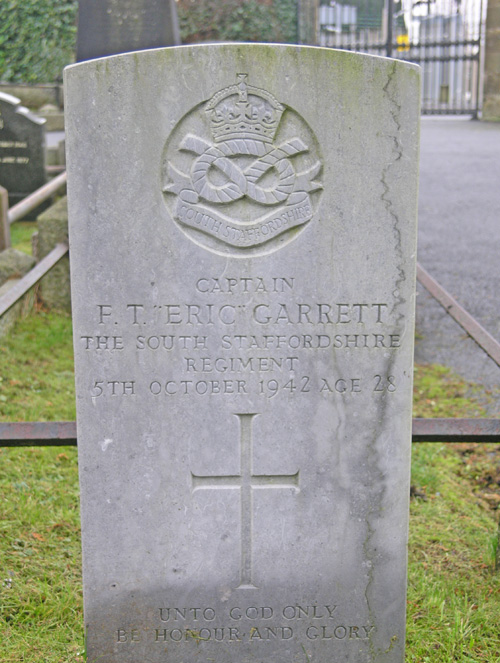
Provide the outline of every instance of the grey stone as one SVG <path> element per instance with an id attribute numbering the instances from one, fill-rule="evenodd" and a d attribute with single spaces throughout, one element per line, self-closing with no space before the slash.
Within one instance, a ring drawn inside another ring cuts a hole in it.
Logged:
<path id="1" fill-rule="evenodd" d="M 46 183 L 44 144 L 44 128 L 45 120 L 37 117 L 20 104 L 20 100 L 10 95 L 0 92 L 0 183 L 9 193 L 9 202 L 11 206 Z"/>
<path id="2" fill-rule="evenodd" d="M 59 151 L 57 146 L 51 146 L 46 148 L 46 160 L 47 166 L 54 166 L 59 165 Z"/>
<path id="3" fill-rule="evenodd" d="M 8 280 L 21 277 L 30 271 L 36 262 L 35 258 L 15 249 L 11 247 L 0 253 L 0 285 L 3 285 Z"/>
<path id="4" fill-rule="evenodd" d="M 79 0 L 77 47 L 77 62 L 114 54 L 180 44 L 180 38 L 175 0 Z"/>
<path id="5" fill-rule="evenodd" d="M 8 248 L 0 253 L 0 298 L 4 295 L 27 273 L 33 268 L 36 262 L 34 258 L 13 248 Z M 22 317 L 28 313 L 33 307 L 35 296 L 33 288 L 29 292 L 0 317 L 0 337 L 5 336 L 13 327 L 18 318 Z"/>
<path id="6" fill-rule="evenodd" d="M 65 195 L 39 216 L 37 220 L 38 229 L 37 238 L 37 259 L 40 260 L 47 255 L 59 242 L 68 242 L 68 220 L 67 199 Z M 71 296 L 69 259 L 66 255 L 44 276 L 40 283 L 38 295 L 48 308 L 58 310 L 71 311 Z"/>
<path id="7" fill-rule="evenodd" d="M 46 155 L 47 165 L 60 166 L 64 166 L 66 162 L 65 157 L 65 142 L 66 141 L 62 140 L 58 142 L 54 142 L 54 144 L 48 145 L 46 149 Z"/>
<path id="8" fill-rule="evenodd" d="M 68 187 L 81 491 L 87 657 L 90 663 L 180 662 L 195 661 L 282 663 L 315 661 L 403 663 L 414 320 L 419 74 L 415 65 L 339 51 L 306 47 L 231 44 L 161 49 L 85 63 L 66 69 Z"/>
<path id="9" fill-rule="evenodd" d="M 37 115 L 45 120 L 45 132 L 64 131 L 64 113 L 59 108 L 59 107 L 53 104 L 46 104 L 37 111 Z"/>
<path id="10" fill-rule="evenodd" d="M 5 337 L 12 329 L 18 319 L 26 316 L 33 309 L 35 300 L 35 290 L 32 288 L 22 297 L 7 311 L 0 317 L 0 338 Z M 0 285 L 0 298 L 19 282 L 19 278 L 14 278 L 9 280 L 2 285 Z"/>

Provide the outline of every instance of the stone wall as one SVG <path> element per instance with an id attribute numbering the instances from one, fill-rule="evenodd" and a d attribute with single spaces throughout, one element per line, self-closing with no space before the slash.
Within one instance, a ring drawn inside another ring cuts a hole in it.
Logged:
<path id="1" fill-rule="evenodd" d="M 13 248 L 9 248 L 0 253 L 0 297 L 8 292 L 11 287 L 33 268 L 35 264 L 51 252 L 59 242 L 68 242 L 68 224 L 67 201 L 65 196 L 38 216 L 38 232 L 35 236 L 34 247 L 35 258 Z M 0 337 L 8 332 L 13 325 L 16 319 L 25 314 L 32 309 L 36 298 L 42 302 L 49 309 L 71 312 L 69 259 L 66 255 L 45 275 L 36 288 L 32 288 L 25 296 L 0 318 Z"/>
<path id="2" fill-rule="evenodd" d="M 38 217 L 37 258 L 38 262 L 47 255 L 59 242 L 68 242 L 68 221 L 67 198 L 63 197 Z M 39 297 L 48 308 L 71 312 L 69 258 L 66 256 L 58 262 L 40 282 Z"/>
<path id="3" fill-rule="evenodd" d="M 35 85 L 2 83 L 0 86 L 0 91 L 16 97 L 20 99 L 23 105 L 31 109 L 37 109 L 47 104 L 51 104 L 62 109 L 64 104 L 64 93 L 62 84 L 45 84 Z"/>

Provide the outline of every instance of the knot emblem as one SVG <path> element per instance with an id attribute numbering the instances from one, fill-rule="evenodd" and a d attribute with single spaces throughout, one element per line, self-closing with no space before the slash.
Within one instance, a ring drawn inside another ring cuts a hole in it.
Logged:
<path id="1" fill-rule="evenodd" d="M 210 138 L 188 130 L 183 133 L 179 124 L 173 132 L 173 141 L 166 141 L 163 193 L 176 221 L 187 234 L 194 230 L 197 241 L 218 252 L 242 255 L 256 254 L 263 249 L 267 252 L 272 241 L 286 233 L 296 226 L 304 226 L 313 218 L 314 212 L 310 194 L 321 190 L 321 184 L 315 180 L 321 170 L 321 162 L 311 154 L 311 146 L 301 137 L 290 133 L 290 124 L 295 130 L 300 121 L 267 91 L 246 84 L 247 74 L 238 74 L 239 82 L 216 93 L 205 106 L 204 113 L 194 111 L 180 122 L 188 127 L 200 125 L 200 116 L 210 127 Z M 301 155 L 306 168 L 297 170 L 293 161 Z M 284 134 L 283 139 L 275 144 L 276 132 Z M 307 138 L 311 138 L 312 131 L 307 128 Z M 287 114 L 291 121 L 286 124 Z"/>

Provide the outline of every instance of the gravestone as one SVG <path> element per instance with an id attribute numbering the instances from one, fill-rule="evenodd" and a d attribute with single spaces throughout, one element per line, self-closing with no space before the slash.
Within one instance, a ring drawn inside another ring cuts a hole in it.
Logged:
<path id="1" fill-rule="evenodd" d="M 162 49 L 75 65 L 66 69 L 68 182 L 81 489 L 85 614 L 88 661 L 110 663 L 212 661 L 222 663 L 403 662 L 414 324 L 417 151 L 419 115 L 419 67 L 396 61 L 328 49 L 287 46 L 227 44 Z"/>
<path id="2" fill-rule="evenodd" d="M 65 196 L 57 201 L 37 217 L 36 251 L 34 251 L 38 262 L 48 255 L 59 243 L 68 243 L 68 221 L 67 200 Z M 60 259 L 40 281 L 37 294 L 38 298 L 48 309 L 53 310 L 65 311 L 71 314 L 69 259 L 67 255 Z"/>
<path id="3" fill-rule="evenodd" d="M 76 60 L 80 61 L 132 51 L 181 44 L 175 0 L 79 0 L 77 47 Z"/>
<path id="4" fill-rule="evenodd" d="M 45 120 L 37 117 L 20 104 L 20 100 L 8 94 L 0 92 L 0 184 L 9 192 L 9 202 L 11 206 L 46 183 L 45 160 L 45 142 L 44 128 Z"/>

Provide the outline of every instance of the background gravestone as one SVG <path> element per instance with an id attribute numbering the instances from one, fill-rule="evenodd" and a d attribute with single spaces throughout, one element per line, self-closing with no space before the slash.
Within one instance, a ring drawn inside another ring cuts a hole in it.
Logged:
<path id="1" fill-rule="evenodd" d="M 417 66 L 391 60 L 318 48 L 232 44 L 161 49 L 74 65 L 66 70 L 68 187 L 81 491 L 86 647 L 89 663 L 183 662 L 254 663 L 403 663 L 414 323 L 419 79 Z"/>
<path id="2" fill-rule="evenodd" d="M 114 54 L 180 44 L 180 37 L 175 0 L 79 0 L 77 47 L 77 62 Z"/>
<path id="3" fill-rule="evenodd" d="M 28 111 L 28 109 L 20 105 L 20 100 L 10 95 L 0 92 L 0 184 L 9 192 L 9 202 L 11 206 L 46 183 L 45 160 L 45 145 L 44 128 L 45 120 L 37 117 Z"/>
<path id="4" fill-rule="evenodd" d="M 68 241 L 68 223 L 67 200 L 65 195 L 37 217 L 37 222 L 36 255 L 37 261 L 41 260 L 51 252 L 59 243 Z M 43 278 L 39 284 L 38 297 L 49 310 L 63 310 L 71 313 L 71 307 L 69 263 L 69 258 L 66 254 Z"/>
<path id="5" fill-rule="evenodd" d="M 0 298 L 4 295 L 26 274 L 33 268 L 36 262 L 35 258 L 13 248 L 10 247 L 0 252 Z M 0 338 L 7 335 L 19 317 L 28 313 L 34 307 L 35 293 L 32 288 L 26 295 L 0 317 Z"/>

